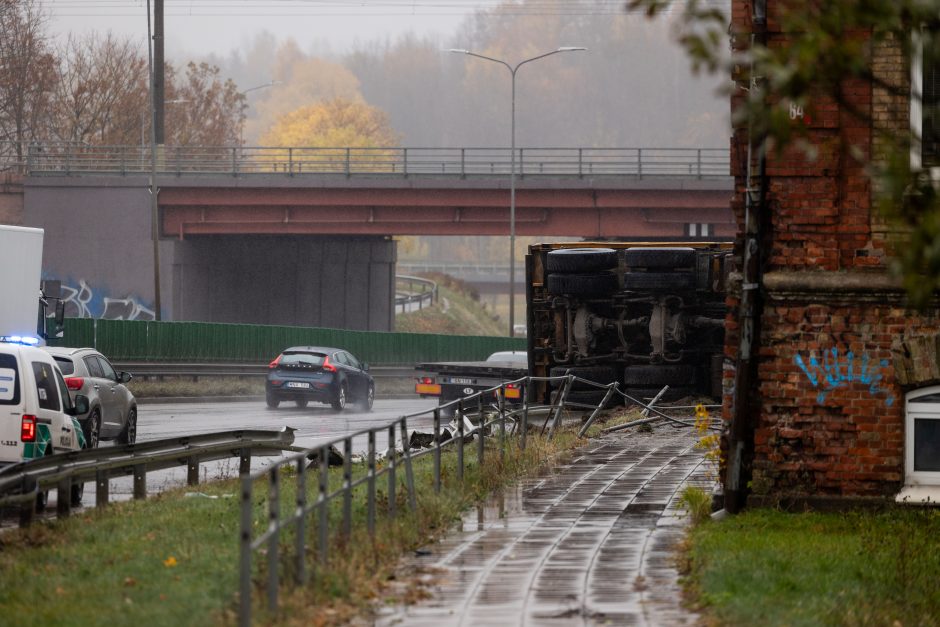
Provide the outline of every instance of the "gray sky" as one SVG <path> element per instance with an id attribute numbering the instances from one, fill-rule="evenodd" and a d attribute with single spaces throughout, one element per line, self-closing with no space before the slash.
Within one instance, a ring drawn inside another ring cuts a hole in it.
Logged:
<path id="1" fill-rule="evenodd" d="M 168 56 L 197 56 L 210 53 L 225 54 L 249 40 L 260 31 L 267 30 L 280 39 L 293 37 L 304 49 L 313 44 L 338 53 L 347 51 L 353 44 L 388 37 L 395 38 L 410 31 L 422 35 L 451 35 L 468 12 L 476 8 L 494 6 L 495 0 L 164 0 Z M 51 19 L 51 30 L 58 35 L 89 30 L 112 30 L 117 33 L 140 37 L 141 42 L 145 41 L 147 26 L 146 0 L 41 0 Z"/>

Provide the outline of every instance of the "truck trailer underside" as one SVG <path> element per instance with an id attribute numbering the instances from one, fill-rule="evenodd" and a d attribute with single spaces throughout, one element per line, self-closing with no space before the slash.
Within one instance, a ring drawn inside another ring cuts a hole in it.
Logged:
<path id="1" fill-rule="evenodd" d="M 530 247 L 526 262 L 527 284 L 527 322 L 530 373 L 539 377 L 569 374 L 602 384 L 618 382 L 624 393 L 635 398 L 650 398 L 669 385 L 665 400 L 694 395 L 721 397 L 726 284 L 731 258 L 731 244 L 652 244 L 619 242 L 598 244 L 580 243 L 537 244 Z M 604 392 L 586 387 L 574 390 L 587 402 L 602 399 Z M 553 386 L 544 382 L 536 388 L 536 397 L 548 401 Z"/>

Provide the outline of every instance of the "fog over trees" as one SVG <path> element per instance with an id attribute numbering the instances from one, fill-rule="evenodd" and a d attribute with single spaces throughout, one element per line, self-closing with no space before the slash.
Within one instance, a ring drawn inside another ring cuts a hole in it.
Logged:
<path id="1" fill-rule="evenodd" d="M 553 55 L 521 67 L 517 77 L 517 145 L 547 147 L 726 147 L 729 134 L 727 99 L 714 76 L 694 76 L 668 20 L 651 21 L 636 13 L 610 13 L 610 5 L 599 0 L 572 0 L 575 11 L 561 15 L 539 10 L 538 0 L 507 1 L 495 8 L 477 10 L 448 40 L 412 35 L 360 43 L 351 51 L 336 55 L 318 45 L 314 29 L 309 41 L 295 41 L 262 31 L 242 47 L 201 59 L 184 58 L 168 48 L 167 81 L 167 143 L 257 144 L 285 114 L 338 99 L 365 104 L 383 112 L 404 147 L 508 146 L 509 141 L 511 80 L 507 66 L 447 50 L 457 47 L 513 64 L 564 46 L 585 46 L 588 51 Z M 56 41 L 50 37 L 42 4 L 35 0 L 0 0 L 0 139 L 23 145 L 29 141 L 137 144 L 147 124 L 146 43 L 107 32 L 87 32 Z"/>
<path id="2" fill-rule="evenodd" d="M 521 146 L 564 147 L 727 147 L 730 132 L 727 99 L 716 76 L 694 76 L 682 50 L 674 41 L 672 25 L 666 20 L 649 21 L 641 15 L 530 15 L 514 11 L 501 16 L 482 12 L 468 19 L 458 33 L 446 41 L 409 35 L 398 39 L 361 43 L 350 53 L 337 55 L 315 49 L 315 42 L 283 40 L 264 32 L 238 50 L 208 59 L 244 89 L 277 81 L 273 86 L 249 92 L 245 143 L 254 143 L 285 111 L 311 104 L 310 100 L 358 97 L 387 113 L 392 127 L 401 135 L 403 146 L 508 146 L 510 131 L 510 72 L 502 65 L 446 51 L 457 47 L 514 63 L 563 46 L 585 46 L 589 51 L 560 54 L 523 66 L 517 74 L 517 144 Z"/>

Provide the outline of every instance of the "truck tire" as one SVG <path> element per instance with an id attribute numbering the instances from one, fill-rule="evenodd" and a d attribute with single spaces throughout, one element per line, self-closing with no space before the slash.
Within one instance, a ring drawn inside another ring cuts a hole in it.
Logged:
<path id="1" fill-rule="evenodd" d="M 611 269 L 617 267 L 618 263 L 616 250 L 607 248 L 572 248 L 552 251 L 547 254 L 546 261 L 546 270 L 550 273 L 564 273 L 593 272 Z"/>
<path id="2" fill-rule="evenodd" d="M 673 402 L 682 398 L 695 395 L 696 391 L 694 387 L 690 386 L 670 386 L 666 393 L 660 398 L 658 402 Z M 655 387 L 634 387 L 625 389 L 624 394 L 640 401 L 647 401 L 653 398 L 659 393 L 663 386 L 657 386 Z M 628 404 L 631 401 L 627 400 Z"/>
<path id="3" fill-rule="evenodd" d="M 618 290 L 618 284 L 616 276 L 608 271 L 594 274 L 549 274 L 547 281 L 547 289 L 550 294 L 586 297 L 587 298 L 608 296 Z"/>
<path id="4" fill-rule="evenodd" d="M 576 403 L 596 407 L 601 404 L 607 394 L 606 390 L 586 391 L 570 391 L 566 396 L 566 403 Z M 612 408 L 623 404 L 623 398 L 619 393 L 614 393 L 603 408 Z"/>
<path id="5" fill-rule="evenodd" d="M 680 247 L 652 247 L 648 248 L 629 248 L 624 253 L 626 267 L 638 267 L 654 269 L 693 268 L 695 264 L 695 252 L 692 248 Z"/>
<path id="6" fill-rule="evenodd" d="M 640 291 L 684 291 L 693 290 L 696 285 L 696 278 L 694 274 L 685 272 L 626 272 L 624 276 L 623 288 L 627 290 Z"/>
<path id="7" fill-rule="evenodd" d="M 624 370 L 624 386 L 636 388 L 668 385 L 673 386 L 686 386 L 693 387 L 695 383 L 696 370 L 695 366 L 687 364 L 662 364 L 658 365 L 641 365 L 627 366 Z"/>
<path id="8" fill-rule="evenodd" d="M 582 379 L 604 385 L 617 381 L 616 371 L 611 367 L 607 366 L 557 366 L 550 369 L 550 376 L 555 377 L 570 374 Z M 595 391 L 599 388 L 584 383 L 575 381 L 571 390 L 584 390 Z M 556 388 L 561 386 L 562 382 L 551 381 L 551 387 Z"/>

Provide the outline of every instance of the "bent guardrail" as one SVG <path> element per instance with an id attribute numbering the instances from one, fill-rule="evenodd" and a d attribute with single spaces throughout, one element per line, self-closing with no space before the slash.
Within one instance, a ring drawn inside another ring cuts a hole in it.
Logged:
<path id="1" fill-rule="evenodd" d="M 109 481 L 112 476 L 133 474 L 133 495 L 135 499 L 145 499 L 147 494 L 147 473 L 172 467 L 187 466 L 187 481 L 189 485 L 198 485 L 200 463 L 234 457 L 240 457 L 240 475 L 249 473 L 252 454 L 258 451 L 284 450 L 294 443 L 293 429 L 286 427 L 276 431 L 264 430 L 242 430 L 186 436 L 121 446 L 91 449 L 51 455 L 0 469 L 0 508 L 15 505 L 20 505 L 20 526 L 30 525 L 36 515 L 37 495 L 52 489 L 57 490 L 57 516 L 68 516 L 72 506 L 70 496 L 72 486 L 94 480 L 96 488 L 95 506 L 105 506 L 109 501 Z"/>
<path id="2" fill-rule="evenodd" d="M 351 536 L 353 490 L 365 488 L 368 533 L 374 537 L 379 504 L 378 481 L 384 476 L 387 481 L 385 516 L 397 517 L 399 478 L 403 474 L 406 506 L 415 512 L 418 500 L 413 467 L 414 460 L 429 454 L 433 459 L 433 490 L 442 491 L 442 452 L 452 446 L 456 453 L 456 481 L 463 482 L 467 445 L 475 441 L 476 462 L 481 467 L 487 455 L 486 436 L 493 436 L 501 462 L 506 454 L 508 438 L 514 437 L 520 449 L 526 449 L 531 417 L 542 416 L 542 432 L 553 436 L 561 425 L 566 405 L 592 410 L 589 424 L 616 394 L 662 418 L 676 419 L 649 405 L 622 393 L 617 384 L 601 385 L 570 375 L 551 377 L 522 377 L 427 410 L 402 416 L 384 425 L 352 433 L 309 449 L 293 448 L 293 430 L 267 431 L 243 430 L 189 436 L 120 447 L 87 450 L 51 456 L 0 470 L 0 506 L 21 505 L 21 524 L 29 524 L 35 514 L 36 497 L 42 490 L 58 489 L 59 515 L 68 515 L 70 488 L 80 482 L 95 480 L 97 505 L 108 503 L 108 479 L 119 474 L 134 474 L 134 498 L 146 498 L 146 473 L 164 468 L 186 466 L 188 484 L 197 485 L 201 462 L 230 457 L 240 457 L 241 498 L 240 509 L 239 624 L 251 625 L 253 593 L 253 556 L 256 551 L 265 551 L 267 607 L 277 610 L 282 560 L 290 558 L 292 582 L 299 585 L 309 580 L 307 523 L 316 524 L 316 559 L 321 568 L 327 560 L 330 532 L 329 507 L 340 498 L 339 534 Z M 433 424 L 430 447 L 415 451 L 409 437 L 408 420 L 430 413 Z M 576 382 L 604 391 L 603 400 L 596 405 L 568 403 L 567 397 Z M 264 507 L 269 523 L 255 536 L 255 483 L 267 481 Z M 252 473 L 249 464 L 254 453 L 286 450 L 294 453 Z M 353 479 L 353 440 L 364 436 L 367 440 L 364 476 Z M 342 448 L 342 482 L 338 489 L 330 490 L 329 471 L 333 447 Z M 547 381 L 557 385 L 548 405 L 531 404 L 533 383 Z M 287 513 L 281 511 L 281 480 L 292 477 L 295 482 L 295 506 Z M 441 423 L 442 409 L 454 405 L 457 417 L 451 433 L 445 439 Z M 511 385 L 522 391 L 518 403 L 508 404 L 505 392 Z M 377 452 L 377 435 L 388 434 L 387 454 Z M 293 550 L 283 550 L 284 533 L 293 530 Z M 309 499 L 307 485 L 311 475 L 316 482 L 315 496 Z"/>
<path id="3" fill-rule="evenodd" d="M 485 436 L 496 428 L 497 448 L 502 462 L 505 455 L 507 436 L 516 436 L 519 448 L 525 450 L 530 417 L 536 413 L 545 417 L 541 430 L 552 437 L 561 424 L 569 390 L 578 382 L 606 393 L 597 406 L 575 403 L 569 404 L 594 411 L 580 431 L 581 436 L 616 394 L 656 415 L 655 419 L 676 420 L 652 406 L 621 392 L 617 383 L 604 385 L 569 375 L 552 377 L 525 377 L 483 390 L 425 411 L 405 415 L 383 426 L 362 430 L 296 453 L 242 478 L 239 595 L 239 624 L 246 627 L 252 623 L 253 553 L 263 550 L 266 554 L 266 581 L 264 587 L 268 610 L 277 611 L 282 556 L 290 558 L 293 585 L 305 585 L 310 573 L 306 561 L 308 549 L 308 518 L 315 517 L 316 562 L 321 569 L 327 561 L 329 537 L 329 506 L 335 499 L 342 499 L 339 534 L 347 538 L 351 536 L 353 491 L 365 485 L 366 524 L 369 535 L 375 537 L 378 480 L 387 477 L 386 516 L 397 517 L 398 472 L 404 472 L 408 506 L 412 512 L 418 508 L 412 463 L 423 455 L 433 455 L 433 488 L 436 494 L 441 491 L 441 454 L 446 447 L 456 448 L 456 481 L 463 482 L 466 444 L 475 438 L 477 463 L 482 465 L 486 455 Z M 431 413 L 433 423 L 430 448 L 413 451 L 408 433 L 408 420 Z M 262 533 L 254 535 L 255 483 L 267 481 L 267 525 Z M 539 381 L 559 383 L 548 406 L 530 404 L 532 384 Z M 328 488 L 331 451 L 342 449 L 342 486 L 332 491 Z M 367 438 L 364 475 L 353 480 L 353 439 Z M 281 510 L 281 490 L 283 477 L 294 477 L 295 506 L 287 516 Z M 456 407 L 454 432 L 442 437 L 441 410 L 451 406 Z M 510 385 L 522 390 L 519 402 L 511 407 L 507 404 L 505 392 Z M 293 529 L 293 550 L 289 556 L 282 549 L 282 534 Z M 387 434 L 388 443 L 387 454 L 381 456 L 375 448 L 379 433 Z M 315 498 L 308 500 L 307 485 L 311 473 L 317 485 Z M 379 468 L 380 457 L 384 457 L 384 466 Z"/>

